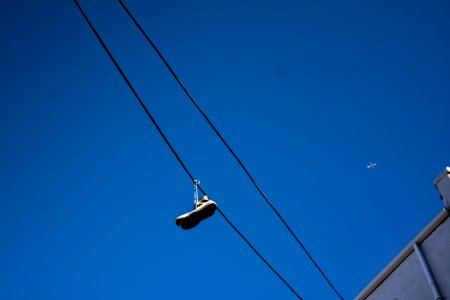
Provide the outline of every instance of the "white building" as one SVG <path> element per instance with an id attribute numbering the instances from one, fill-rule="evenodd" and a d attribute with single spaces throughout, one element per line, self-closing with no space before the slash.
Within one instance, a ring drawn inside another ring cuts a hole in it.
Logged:
<path id="1" fill-rule="evenodd" d="M 393 260 L 359 293 L 354 300 L 432 300 L 450 300 L 450 179 L 450 169 L 448 166 L 438 177 L 435 181 L 434 184 L 439 191 L 444 208 Z"/>

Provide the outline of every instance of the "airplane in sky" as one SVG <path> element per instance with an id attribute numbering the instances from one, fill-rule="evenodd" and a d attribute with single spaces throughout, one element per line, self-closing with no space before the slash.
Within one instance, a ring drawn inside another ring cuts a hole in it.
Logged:
<path id="1" fill-rule="evenodd" d="M 377 163 L 369 162 L 369 163 L 366 167 L 369 169 L 375 169 L 375 168 L 377 165 Z"/>

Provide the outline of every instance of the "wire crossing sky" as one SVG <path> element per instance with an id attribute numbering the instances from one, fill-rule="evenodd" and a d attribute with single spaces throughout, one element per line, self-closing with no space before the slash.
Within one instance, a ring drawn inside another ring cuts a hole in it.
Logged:
<path id="1" fill-rule="evenodd" d="M 450 3 L 443 1 L 279 1 L 125 0 L 126 5 L 168 60 L 211 119 L 274 205 L 315 258 L 344 298 L 351 299 L 443 208 L 432 181 L 449 163 L 450 59 Z M 0 12 L 0 87 L 2 91 L 0 106 L 0 299 L 96 299 L 297 299 L 296 295 L 247 249 L 218 213 L 188 232 L 174 225 L 176 217 L 192 209 L 192 183 L 154 130 L 138 101 L 129 101 L 130 92 L 86 25 L 73 1 L 23 1 L 5 1 Z M 221 209 L 267 261 L 305 299 L 337 299 L 330 288 L 268 205 L 261 205 L 260 196 L 230 154 L 173 80 L 173 76 L 117 2 L 80 1 L 137 93 L 149 107 L 174 148 Z"/>
<path id="2" fill-rule="evenodd" d="M 73 0 L 80 11 L 80 12 L 94 33 L 96 37 L 123 78 L 126 82 L 128 86 L 150 119 L 160 135 L 163 139 L 190 179 L 194 183 L 194 178 L 191 173 L 187 168 L 178 154 L 170 143 L 165 135 L 152 115 L 147 108 L 144 103 L 136 92 L 131 83 L 103 41 L 93 25 L 90 21 L 80 5 L 77 0 Z M 298 299 L 302 300 L 302 298 L 293 288 L 276 270 L 256 249 L 240 231 L 236 227 L 222 211 L 218 206 L 217 210 L 220 214 L 225 220 L 247 244 L 255 253 L 269 268 L 273 272 L 294 294 Z M 205 195 L 206 195 L 205 191 L 198 185 L 199 190 Z"/>
<path id="3" fill-rule="evenodd" d="M 339 298 L 344 299 L 342 296 L 330 280 L 310 253 L 279 212 L 273 205 L 262 190 L 253 177 L 234 151 L 201 108 L 198 103 L 189 92 L 163 56 L 159 49 L 156 46 L 122 1 L 118 0 L 120 4 L 152 47 L 156 52 L 177 82 L 200 113 L 204 118 L 215 133 L 232 155 L 246 174 L 257 190 L 266 202 L 274 212 L 305 253 Z"/>

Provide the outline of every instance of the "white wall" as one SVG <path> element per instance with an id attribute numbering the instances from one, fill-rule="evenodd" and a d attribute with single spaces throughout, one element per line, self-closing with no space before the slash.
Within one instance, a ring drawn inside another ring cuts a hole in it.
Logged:
<path id="1" fill-rule="evenodd" d="M 366 293 L 359 294 L 355 299 L 380 300 L 418 300 L 437 299 L 434 296 L 416 252 L 413 249 L 394 269 L 381 275 L 382 281 L 374 283 L 365 288 Z M 447 212 L 445 220 L 437 226 L 432 232 L 425 236 L 419 245 L 443 297 L 448 300 L 450 300 L 450 219 Z M 412 249 L 412 243 L 408 247 Z"/>

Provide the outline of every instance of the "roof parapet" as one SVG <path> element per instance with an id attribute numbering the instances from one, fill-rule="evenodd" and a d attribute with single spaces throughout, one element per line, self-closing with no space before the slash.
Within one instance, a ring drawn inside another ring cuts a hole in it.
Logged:
<path id="1" fill-rule="evenodd" d="M 450 167 L 446 167 L 439 175 L 435 180 L 434 185 L 438 190 L 440 194 L 440 197 L 446 210 L 450 211 Z"/>

